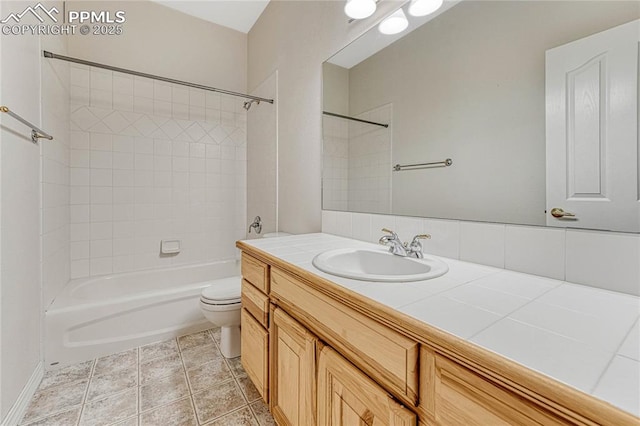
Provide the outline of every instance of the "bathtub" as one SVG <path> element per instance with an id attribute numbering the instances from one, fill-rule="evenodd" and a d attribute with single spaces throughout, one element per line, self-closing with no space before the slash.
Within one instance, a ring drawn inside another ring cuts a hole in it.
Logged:
<path id="1" fill-rule="evenodd" d="M 239 262 L 234 260 L 202 264 L 181 266 L 160 269 L 71 280 L 45 312 L 45 365 L 51 369 L 114 353 L 156 341 L 206 329 L 213 326 L 203 316 L 199 307 L 199 299 L 202 289 L 214 283 L 218 279 L 239 276 Z"/>

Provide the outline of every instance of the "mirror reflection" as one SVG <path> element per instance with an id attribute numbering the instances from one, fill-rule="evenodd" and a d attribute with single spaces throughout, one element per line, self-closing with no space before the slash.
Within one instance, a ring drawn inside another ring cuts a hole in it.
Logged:
<path id="1" fill-rule="evenodd" d="M 447 4 L 437 13 L 417 22 L 407 13 L 411 27 L 390 45 L 376 27 L 325 62 L 323 66 L 323 130 L 324 134 L 323 209 L 548 226 L 564 226 L 634 232 L 640 232 L 640 186 L 638 136 L 638 55 L 640 4 L 634 1 L 465 1 Z"/>

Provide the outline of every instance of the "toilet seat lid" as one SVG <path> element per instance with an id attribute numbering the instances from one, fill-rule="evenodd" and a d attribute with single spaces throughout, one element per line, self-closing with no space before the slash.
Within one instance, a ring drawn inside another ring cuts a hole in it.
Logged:
<path id="1" fill-rule="evenodd" d="M 221 280 L 217 280 L 207 287 L 202 290 L 201 298 L 205 303 L 216 304 L 216 302 L 222 302 L 225 304 L 233 303 L 235 301 L 239 301 L 241 296 L 241 277 L 231 277 Z"/>

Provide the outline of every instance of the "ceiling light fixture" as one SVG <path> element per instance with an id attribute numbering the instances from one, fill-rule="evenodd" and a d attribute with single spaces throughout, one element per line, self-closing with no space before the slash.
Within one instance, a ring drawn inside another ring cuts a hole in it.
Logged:
<path id="1" fill-rule="evenodd" d="M 440 8 L 443 4 L 443 0 L 412 0 L 409 7 L 408 11 L 410 15 L 415 16 L 425 16 L 430 14 L 434 12 Z"/>
<path id="2" fill-rule="evenodd" d="M 391 15 L 386 18 L 379 24 L 378 29 L 382 34 L 390 35 L 399 33 L 405 30 L 408 26 L 408 21 L 402 7 L 395 12 Z"/>
<path id="3" fill-rule="evenodd" d="M 344 8 L 345 14 L 351 18 L 356 19 L 362 19 L 366 18 L 370 16 L 375 12 L 376 8 L 376 4 L 375 0 L 348 0 Z"/>

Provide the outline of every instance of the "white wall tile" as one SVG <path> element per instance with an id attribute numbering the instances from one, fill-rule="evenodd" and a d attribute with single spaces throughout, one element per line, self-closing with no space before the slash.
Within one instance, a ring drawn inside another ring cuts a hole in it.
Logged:
<path id="1" fill-rule="evenodd" d="M 563 280 L 565 279 L 565 230 L 561 229 L 507 225 L 505 235 L 505 268 L 512 270 Z"/>
<path id="2" fill-rule="evenodd" d="M 351 213 L 347 212 L 331 211 L 323 211 L 323 225 L 322 231 L 331 234 L 348 237 L 351 237 Z"/>
<path id="3" fill-rule="evenodd" d="M 72 279 L 78 278 L 85 277 L 90 275 L 90 259 L 84 259 L 82 260 L 75 260 L 71 261 L 71 273 L 70 275 Z"/>
<path id="4" fill-rule="evenodd" d="M 566 230 L 566 280 L 568 281 L 635 295 L 640 295 L 640 269 L 638 265 L 640 257 L 640 235 L 588 231 Z"/>
<path id="5" fill-rule="evenodd" d="M 468 222 L 460 222 L 460 259 L 471 262 L 502 268 L 504 268 L 505 262 L 504 249 L 505 251 L 505 225 L 499 224 Z"/>
<path id="6" fill-rule="evenodd" d="M 411 217 L 407 217 L 397 216 L 395 222 L 395 228 L 391 229 L 395 231 L 403 242 L 408 242 L 412 241 L 413 237 L 419 234 L 423 234 L 423 220 L 418 218 Z"/>
<path id="7" fill-rule="evenodd" d="M 99 275 L 111 274 L 113 270 L 113 257 L 105 257 L 103 258 L 94 258 L 90 259 L 90 273 L 92 276 Z"/>
<path id="8" fill-rule="evenodd" d="M 364 213 L 352 213 L 352 238 L 364 241 L 372 241 L 371 230 L 371 215 Z"/>
<path id="9" fill-rule="evenodd" d="M 386 234 L 381 230 L 384 228 L 392 230 L 396 230 L 396 216 L 372 214 L 370 215 L 371 221 L 371 242 L 378 242 L 379 238 Z"/>
<path id="10" fill-rule="evenodd" d="M 422 241 L 424 252 L 454 259 L 459 259 L 459 253 L 460 225 L 459 221 L 433 219 L 425 219 L 423 223 L 423 232 L 430 235 L 432 238 Z"/>
<path id="11" fill-rule="evenodd" d="M 70 242 L 70 257 L 73 262 L 73 260 L 90 259 L 90 241 L 79 241 L 75 242 Z"/>

